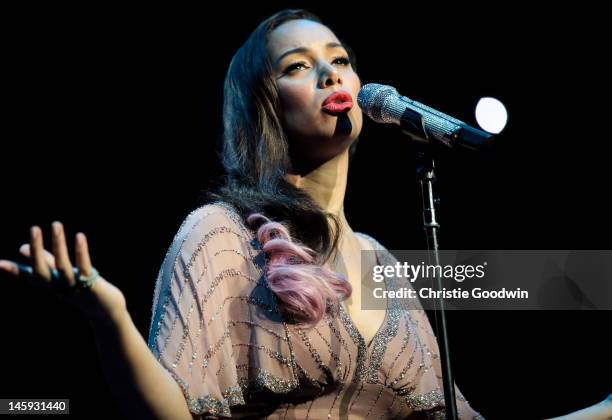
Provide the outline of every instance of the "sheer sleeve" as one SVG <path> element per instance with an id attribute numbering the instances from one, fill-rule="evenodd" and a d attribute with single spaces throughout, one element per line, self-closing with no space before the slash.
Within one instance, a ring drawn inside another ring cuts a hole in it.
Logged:
<path id="1" fill-rule="evenodd" d="M 287 336 L 282 324 L 275 316 L 274 302 L 262 279 L 262 265 L 257 263 L 262 257 L 250 231 L 245 227 L 238 215 L 225 205 L 216 203 L 201 207 L 187 217 L 172 242 L 159 273 L 155 289 L 151 326 L 149 334 L 149 347 L 160 363 L 170 372 L 182 389 L 191 412 L 197 416 L 211 415 L 225 417 L 231 417 L 232 407 L 245 404 L 244 389 L 252 382 L 282 391 L 294 387 L 294 373 Z"/>

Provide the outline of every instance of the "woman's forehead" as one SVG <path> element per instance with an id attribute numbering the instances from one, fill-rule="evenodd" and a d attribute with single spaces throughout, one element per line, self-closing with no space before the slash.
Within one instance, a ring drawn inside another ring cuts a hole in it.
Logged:
<path id="1" fill-rule="evenodd" d="M 270 33 L 268 41 L 268 48 L 272 57 L 277 57 L 289 50 L 299 48 L 321 48 L 332 42 L 340 43 L 338 39 L 332 31 L 327 27 L 319 23 L 309 20 L 301 19 L 299 20 L 292 20 L 284 23 L 276 28 Z"/>

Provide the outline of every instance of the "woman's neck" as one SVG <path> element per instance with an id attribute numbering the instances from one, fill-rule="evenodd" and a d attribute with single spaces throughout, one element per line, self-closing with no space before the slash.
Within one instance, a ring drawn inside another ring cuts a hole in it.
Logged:
<path id="1" fill-rule="evenodd" d="M 344 200 L 347 183 L 349 159 L 348 149 L 342 153 L 321 165 L 305 175 L 287 174 L 286 178 L 288 182 L 304 191 L 326 212 L 337 216 L 342 226 L 348 227 L 344 213 Z"/>

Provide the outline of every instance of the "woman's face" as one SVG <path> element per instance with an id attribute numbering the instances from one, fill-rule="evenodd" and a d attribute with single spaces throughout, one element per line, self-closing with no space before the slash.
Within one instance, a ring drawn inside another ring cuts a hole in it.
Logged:
<path id="1" fill-rule="evenodd" d="M 272 62 L 281 102 L 281 116 L 284 127 L 289 137 L 291 153 L 295 169 L 316 167 L 346 150 L 358 136 L 362 127 L 362 114 L 357 102 L 357 97 L 360 87 L 360 81 L 348 59 L 348 54 L 332 31 L 322 24 L 308 20 L 293 20 L 284 23 L 271 32 L 268 41 L 268 49 Z M 337 94 L 330 98 L 333 93 Z"/>

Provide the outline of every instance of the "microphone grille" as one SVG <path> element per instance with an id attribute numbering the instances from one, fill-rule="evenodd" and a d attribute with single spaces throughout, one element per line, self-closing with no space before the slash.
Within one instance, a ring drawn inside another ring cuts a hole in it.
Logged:
<path id="1" fill-rule="evenodd" d="M 370 83 L 363 86 L 359 91 L 357 99 L 359 105 L 363 112 L 373 120 L 380 123 L 388 123 L 393 122 L 392 118 L 388 115 L 386 103 L 390 100 L 399 96 L 397 90 L 391 86 L 373 83 Z"/>

